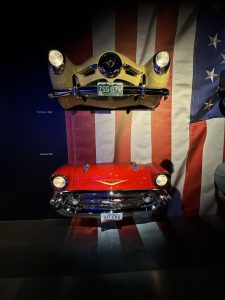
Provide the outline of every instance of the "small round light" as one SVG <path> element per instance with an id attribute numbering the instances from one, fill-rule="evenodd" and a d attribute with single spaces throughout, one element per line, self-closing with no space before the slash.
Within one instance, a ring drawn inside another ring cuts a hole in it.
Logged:
<path id="1" fill-rule="evenodd" d="M 169 68 L 170 64 L 170 57 L 168 52 L 166 51 L 160 51 L 154 55 L 153 60 L 154 69 L 157 74 L 161 75 L 166 73 Z"/>
<path id="2" fill-rule="evenodd" d="M 162 68 L 168 65 L 169 61 L 170 61 L 169 54 L 167 51 L 160 51 L 156 56 L 156 64 L 161 68 Z"/>
<path id="3" fill-rule="evenodd" d="M 49 53 L 48 58 L 51 65 L 57 68 L 59 68 L 62 64 L 63 66 L 64 60 L 63 54 L 60 51 L 56 50 L 50 50 Z"/>
<path id="4" fill-rule="evenodd" d="M 58 189 L 63 188 L 65 187 L 67 183 L 66 179 L 62 176 L 56 176 L 52 179 L 52 183 L 55 188 L 60 188 Z"/>
<path id="5" fill-rule="evenodd" d="M 165 186 L 168 182 L 168 178 L 165 174 L 162 174 L 158 175 L 155 179 L 155 181 L 156 185 L 161 187 Z"/>

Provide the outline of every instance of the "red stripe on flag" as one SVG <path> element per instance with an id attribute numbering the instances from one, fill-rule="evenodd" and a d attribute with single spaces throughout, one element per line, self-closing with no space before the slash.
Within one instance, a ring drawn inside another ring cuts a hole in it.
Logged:
<path id="1" fill-rule="evenodd" d="M 170 53 L 171 61 L 171 66 L 170 77 L 168 83 L 168 88 L 170 91 L 170 95 L 166 101 L 161 101 L 161 103 L 152 114 L 152 161 L 160 165 L 163 160 L 171 160 L 171 121 L 172 81 L 172 65 L 174 45 L 175 38 L 177 25 L 178 15 L 178 5 L 164 3 L 159 9 L 158 13 L 156 31 L 156 39 L 155 52 L 158 52 L 160 50 L 166 50 Z"/>
<path id="2" fill-rule="evenodd" d="M 65 112 L 66 129 L 67 141 L 67 145 L 68 159 L 68 163 L 71 164 L 75 161 L 75 148 L 73 136 L 72 123 L 72 114 L 66 111 Z"/>
<path id="3" fill-rule="evenodd" d="M 199 213 L 200 201 L 201 187 L 202 167 L 202 163 L 203 149 L 206 137 L 207 131 L 207 125 L 206 121 L 190 124 L 189 131 L 189 135 L 190 135 L 188 156 L 186 166 L 186 176 L 184 186 L 182 207 L 183 215 L 185 216 L 198 215 Z"/>
<path id="4" fill-rule="evenodd" d="M 96 162 L 95 135 L 95 115 L 93 112 L 85 111 L 77 111 L 66 111 L 67 144 L 68 146 L 68 162 L 71 164 L 94 163 Z M 65 47 L 65 54 L 70 58 L 73 63 L 78 65 L 82 63 L 93 55 L 92 44 L 92 30 L 91 19 L 89 22 L 85 22 L 85 26 L 81 29 L 82 35 L 80 33 L 78 37 L 74 37 L 73 41 L 69 41 Z"/>
<path id="5" fill-rule="evenodd" d="M 74 34 L 73 39 L 68 41 L 69 42 L 65 42 L 64 51 L 66 55 L 70 58 L 73 63 L 78 65 L 83 63 L 86 59 L 90 58 L 93 54 L 92 39 L 92 26 L 91 19 L 87 20 L 85 20 L 85 25 L 81 26 L 79 29 L 79 36 L 76 36 L 76 30 L 74 27 Z"/>
<path id="6" fill-rule="evenodd" d="M 137 6 L 135 3 L 131 2 L 128 7 L 121 2 L 119 6 L 117 8 L 116 6 L 115 15 L 115 36 L 116 34 L 115 45 L 116 51 L 120 52 L 120 53 L 125 55 L 134 61 L 136 61 L 137 33 Z"/>
<path id="7" fill-rule="evenodd" d="M 72 219 L 69 227 L 65 241 L 65 242 L 69 242 L 72 244 L 74 251 L 82 255 L 83 256 L 90 257 L 90 254 L 96 255 L 98 247 L 97 243 L 98 231 L 97 220 L 95 219 L 89 219 L 75 218 L 73 219 Z"/>
<path id="8" fill-rule="evenodd" d="M 96 161 L 95 135 L 95 116 L 94 112 L 88 111 L 73 111 L 71 112 L 67 112 L 67 114 L 71 114 L 72 122 L 71 120 L 70 126 L 71 126 L 68 130 L 67 137 L 71 139 L 71 134 L 72 132 L 73 144 L 73 151 L 72 155 L 69 153 L 68 157 L 72 156 L 74 160 L 68 163 L 70 163 L 79 165 L 85 163 L 95 163 Z M 70 148 L 67 150 L 70 151 Z"/>
<path id="9" fill-rule="evenodd" d="M 116 7 L 115 14 L 115 50 L 123 54 L 130 58 L 134 61 L 136 61 L 136 53 L 137 31 L 137 5 L 133 3 L 129 3 L 129 9 L 125 6 L 121 5 Z M 114 160 L 117 162 L 129 162 L 131 159 L 131 129 L 132 111 L 128 114 L 124 111 L 116 111 L 115 116 L 115 156 Z"/>

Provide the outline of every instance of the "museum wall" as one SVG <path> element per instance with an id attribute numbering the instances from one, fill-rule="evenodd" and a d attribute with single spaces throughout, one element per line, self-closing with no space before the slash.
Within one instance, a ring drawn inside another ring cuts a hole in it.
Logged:
<path id="1" fill-rule="evenodd" d="M 0 116 L 2 123 L 1 130 L 2 186 L 0 219 L 60 218 L 53 210 L 49 203 L 52 191 L 49 180 L 51 172 L 60 165 L 68 162 L 73 164 L 135 161 L 139 163 L 156 162 L 171 171 L 173 200 L 168 210 L 168 214 L 174 216 L 218 213 L 218 205 L 215 200 L 214 171 L 217 165 L 225 160 L 224 141 L 224 109 L 216 95 L 220 72 L 224 69 L 224 21 L 225 11 L 223 7 L 202 6 L 197 2 L 181 2 L 174 3 L 156 2 L 139 2 L 128 5 L 110 4 L 103 6 L 98 3 L 85 10 L 85 14 L 75 13 L 73 9 L 54 17 L 56 8 L 45 10 L 40 6 L 30 7 L 29 14 L 12 16 L 14 25 L 9 29 L 8 22 L 3 22 L 1 28 L 3 40 L 1 70 L 1 105 Z M 171 73 L 168 85 L 170 96 L 157 107 L 155 111 L 141 110 L 130 111 L 122 110 L 115 111 L 94 109 L 81 111 L 73 110 L 65 111 L 57 101 L 48 98 L 48 92 L 51 87 L 48 71 L 47 53 L 52 48 L 61 50 L 73 63 L 79 65 L 91 56 L 104 51 L 117 51 L 127 56 L 138 64 L 144 64 L 159 50 L 168 50 L 171 58 Z"/>

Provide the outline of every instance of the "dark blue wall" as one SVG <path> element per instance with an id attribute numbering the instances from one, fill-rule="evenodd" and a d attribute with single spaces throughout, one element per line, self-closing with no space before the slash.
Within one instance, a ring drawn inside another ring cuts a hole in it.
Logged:
<path id="1" fill-rule="evenodd" d="M 51 48 L 65 49 L 79 42 L 79 38 L 85 38 L 86 29 L 93 15 L 107 5 L 110 10 L 112 3 L 98 1 L 90 4 L 83 0 L 79 4 L 75 1 L 72 6 L 68 3 L 51 4 L 34 2 L 26 3 L 6 3 L 4 10 L 1 10 L 0 29 L 1 44 L 0 49 L 0 136 L 1 140 L 0 151 L 1 164 L 0 219 L 61 218 L 53 210 L 49 203 L 52 192 L 49 179 L 50 174 L 57 167 L 67 161 L 67 150 L 65 120 L 65 112 L 59 104 L 49 99 L 47 95 L 51 85 L 49 80 L 47 54 Z"/>
<path id="2" fill-rule="evenodd" d="M 1 101 L 0 116 L 1 124 L 0 129 L 1 145 L 0 149 L 1 165 L 0 219 L 27 219 L 53 217 L 58 217 L 53 210 L 49 203 L 52 192 L 49 179 L 51 172 L 57 167 L 67 161 L 67 153 L 65 119 L 65 112 L 59 105 L 48 98 L 48 91 L 51 87 L 48 72 L 47 52 L 53 47 L 60 47 L 67 42 L 69 35 L 62 35 L 67 26 L 60 26 L 58 32 L 54 32 L 54 25 L 49 18 L 47 11 L 42 13 L 40 9 L 34 7 L 28 13 L 11 15 L 11 21 L 10 28 L 8 21 L 1 21 L 1 59 L 0 70 L 1 87 L 0 96 Z M 59 34 L 60 39 L 56 40 Z"/>

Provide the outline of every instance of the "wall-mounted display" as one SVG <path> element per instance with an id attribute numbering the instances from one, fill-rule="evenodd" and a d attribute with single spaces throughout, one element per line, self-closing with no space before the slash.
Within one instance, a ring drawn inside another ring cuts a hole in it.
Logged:
<path id="1" fill-rule="evenodd" d="M 144 65 L 138 65 L 126 56 L 117 52 L 110 51 L 101 53 L 90 58 L 80 65 L 73 64 L 71 60 L 58 50 L 54 49 L 49 51 L 48 57 L 49 65 L 49 73 L 53 89 L 48 93 L 51 99 L 58 99 L 60 104 L 64 109 L 92 107 L 107 109 L 136 108 L 145 108 L 153 110 L 159 105 L 162 98 L 166 99 L 169 94 L 167 87 L 170 71 L 170 57 L 168 51 L 159 51 Z"/>
<path id="2" fill-rule="evenodd" d="M 123 217 L 131 215 L 135 212 L 149 212 L 166 208 L 171 198 L 169 193 L 170 179 L 169 173 L 163 168 L 155 164 L 139 164 L 133 163 L 110 163 L 86 164 L 80 166 L 68 165 L 64 165 L 55 170 L 51 176 L 51 182 L 54 192 L 50 202 L 59 214 L 72 217 L 91 217 L 100 218 L 102 222 L 113 220 L 121 220 Z"/>

